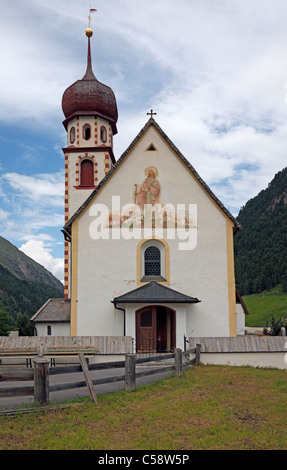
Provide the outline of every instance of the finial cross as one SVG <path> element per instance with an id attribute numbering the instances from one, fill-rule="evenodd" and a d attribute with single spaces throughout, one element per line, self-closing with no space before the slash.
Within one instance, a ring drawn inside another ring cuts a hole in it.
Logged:
<path id="1" fill-rule="evenodd" d="M 158 114 L 151 109 L 152 110 L 148 113 L 146 114 L 149 115 L 151 116 L 152 119 L 153 115 L 154 115 Z"/>

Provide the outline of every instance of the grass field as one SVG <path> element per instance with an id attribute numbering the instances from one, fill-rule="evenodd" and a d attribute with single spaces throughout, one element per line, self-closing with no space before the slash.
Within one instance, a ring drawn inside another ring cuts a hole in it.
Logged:
<path id="1" fill-rule="evenodd" d="M 287 389 L 286 371 L 243 367 L 213 366 L 200 365 L 191 368 L 180 378 L 171 377 L 165 380 L 140 388 L 131 393 L 121 392 L 103 396 L 99 396 L 97 405 L 87 401 L 83 404 L 63 409 L 36 412 L 22 415 L 0 417 L 0 450 L 170 450 L 283 450 L 287 450 L 287 411 L 286 407 Z"/>
<path id="2" fill-rule="evenodd" d="M 259 294 L 255 294 L 243 297 L 244 302 L 249 312 L 249 315 L 246 315 L 246 326 L 253 327 L 265 327 L 267 318 L 269 321 L 269 325 L 273 315 L 276 320 L 287 317 L 287 294 L 279 293 L 275 291 L 270 292 L 266 292 Z"/>

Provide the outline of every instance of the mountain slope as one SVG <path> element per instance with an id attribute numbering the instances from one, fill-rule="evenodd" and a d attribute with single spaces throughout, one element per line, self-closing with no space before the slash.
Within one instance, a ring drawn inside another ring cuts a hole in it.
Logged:
<path id="1" fill-rule="evenodd" d="M 42 266 L 22 252 L 7 240 L 0 236 L 0 265 L 4 266 L 12 275 L 22 280 L 33 281 L 53 287 L 61 292 L 63 291 L 63 285 L 55 276 Z"/>
<path id="2" fill-rule="evenodd" d="M 271 289 L 280 283 L 284 291 L 287 287 L 287 167 L 277 174 L 265 190 L 261 191 L 256 197 L 248 201 L 240 211 L 237 219 L 243 227 L 242 231 L 236 234 L 234 241 L 235 269 L 237 286 L 241 294 L 259 293 L 266 289 Z"/>
<path id="3" fill-rule="evenodd" d="M 42 266 L 23 253 L 8 241 L 0 236 L 0 303 L 16 320 L 18 313 L 27 313 L 30 318 L 49 298 L 56 298 L 63 297 L 64 288 L 61 282 Z"/>

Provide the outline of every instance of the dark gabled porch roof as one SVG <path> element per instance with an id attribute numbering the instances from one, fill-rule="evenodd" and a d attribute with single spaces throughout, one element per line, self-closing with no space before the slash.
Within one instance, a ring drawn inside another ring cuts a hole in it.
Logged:
<path id="1" fill-rule="evenodd" d="M 156 282 L 151 282 L 143 286 L 142 286 L 113 299 L 112 303 L 115 305 L 117 304 L 134 303 L 150 303 L 148 304 L 157 303 L 197 303 L 201 301 L 198 299 L 181 293 L 170 288 L 164 285 L 162 285 Z"/>

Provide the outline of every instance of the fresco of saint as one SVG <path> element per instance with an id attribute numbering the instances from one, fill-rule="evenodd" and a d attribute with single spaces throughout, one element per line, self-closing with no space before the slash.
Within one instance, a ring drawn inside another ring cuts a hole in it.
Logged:
<path id="1" fill-rule="evenodd" d="M 159 203 L 161 192 L 161 187 L 159 182 L 157 178 L 158 176 L 158 171 L 156 167 L 147 167 L 145 171 L 146 178 L 142 184 L 140 185 L 135 184 L 134 199 L 134 203 L 138 205 L 143 213 L 144 209 L 144 205 L 149 204 L 153 205 Z"/>

